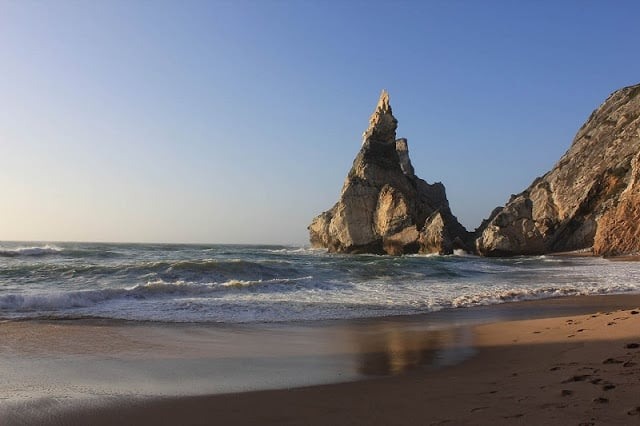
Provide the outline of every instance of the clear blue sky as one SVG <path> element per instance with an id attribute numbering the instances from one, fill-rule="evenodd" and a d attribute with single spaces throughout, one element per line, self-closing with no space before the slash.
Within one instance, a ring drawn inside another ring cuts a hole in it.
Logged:
<path id="1" fill-rule="evenodd" d="M 306 243 L 309 220 L 335 203 L 381 89 L 388 88 L 399 125 L 398 137 L 407 137 L 416 174 L 430 182 L 443 181 L 454 213 L 471 230 L 498 205 L 552 167 L 590 113 L 615 89 L 640 82 L 640 1 L 425 1 L 415 2 L 329 1 L 12 1 L 0 0 L 0 240 L 55 240 L 260 243 Z"/>

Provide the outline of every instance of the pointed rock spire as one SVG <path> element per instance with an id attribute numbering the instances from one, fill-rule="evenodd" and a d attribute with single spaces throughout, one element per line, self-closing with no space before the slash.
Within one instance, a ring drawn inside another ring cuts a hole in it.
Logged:
<path id="1" fill-rule="evenodd" d="M 429 184 L 416 176 L 410 161 L 406 139 L 396 139 L 397 122 L 392 113 L 387 92 L 383 91 L 370 121 L 369 127 L 363 136 L 363 144 L 344 183 L 338 202 L 329 210 L 316 217 L 309 226 L 311 244 L 315 247 L 326 247 L 330 252 L 398 254 L 419 252 L 449 254 L 455 248 L 465 248 L 470 236 L 450 211 L 444 187 L 441 183 Z"/>
<path id="2" fill-rule="evenodd" d="M 396 138 L 397 120 L 393 115 L 389 100 L 389 95 L 386 90 L 382 90 L 378 103 L 374 112 L 370 117 L 368 129 L 363 134 L 363 144 L 368 140 L 385 143 L 395 143 Z"/>

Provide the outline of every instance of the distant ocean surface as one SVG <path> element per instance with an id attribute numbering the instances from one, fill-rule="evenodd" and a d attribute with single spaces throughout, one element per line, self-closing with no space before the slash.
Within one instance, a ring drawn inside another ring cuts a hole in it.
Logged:
<path id="1" fill-rule="evenodd" d="M 59 319 L 95 317 L 141 321 L 245 323 L 357 318 L 424 313 L 445 309 L 572 295 L 640 292 L 640 266 L 633 262 L 613 262 L 596 258 L 541 257 L 520 257 L 508 259 L 489 259 L 466 255 L 436 256 L 419 255 L 398 257 L 367 255 L 339 255 L 302 247 L 276 246 L 135 244 L 61 243 L 7 243 L 0 243 L 0 319 Z"/>

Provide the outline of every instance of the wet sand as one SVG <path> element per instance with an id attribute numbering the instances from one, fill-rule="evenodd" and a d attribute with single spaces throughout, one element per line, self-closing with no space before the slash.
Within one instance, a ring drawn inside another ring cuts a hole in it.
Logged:
<path id="1" fill-rule="evenodd" d="M 567 298 L 447 311 L 423 316 L 320 323 L 238 326 L 145 324 L 100 321 L 14 322 L 0 324 L 0 424 L 96 424 L 548 424 L 640 424 L 640 294 Z"/>

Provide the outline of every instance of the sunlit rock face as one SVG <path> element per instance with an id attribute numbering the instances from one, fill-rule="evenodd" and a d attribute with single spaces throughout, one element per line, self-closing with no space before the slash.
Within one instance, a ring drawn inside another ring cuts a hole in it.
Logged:
<path id="1" fill-rule="evenodd" d="M 598 255 L 619 255 L 640 253 L 640 152 L 634 158 L 631 164 L 631 173 L 627 184 L 623 184 L 624 188 L 614 206 L 605 211 L 599 221 L 594 240 L 593 252 Z"/>
<path id="2" fill-rule="evenodd" d="M 537 179 L 523 192 L 513 196 L 505 206 L 495 210 L 479 229 L 476 244 L 478 253 L 489 256 L 505 256 L 549 253 L 593 248 L 594 253 L 600 255 L 615 255 L 637 253 L 640 247 L 640 84 L 615 91 L 599 108 L 594 111 L 578 132 L 570 148 L 550 172 Z"/>
<path id="3" fill-rule="evenodd" d="M 431 253 L 450 254 L 455 248 L 468 249 L 469 235 L 450 210 L 444 187 L 441 183 L 429 184 L 416 176 L 409 157 L 407 139 L 396 139 L 397 119 L 393 116 L 387 91 L 383 91 L 370 121 L 368 129 L 364 132 L 362 146 L 345 181 L 338 202 L 329 210 L 316 217 L 309 227 L 311 245 L 315 247 L 326 247 L 330 252 L 391 254 L 396 255 L 408 253 Z"/>

